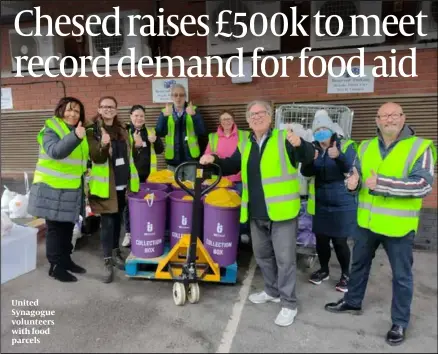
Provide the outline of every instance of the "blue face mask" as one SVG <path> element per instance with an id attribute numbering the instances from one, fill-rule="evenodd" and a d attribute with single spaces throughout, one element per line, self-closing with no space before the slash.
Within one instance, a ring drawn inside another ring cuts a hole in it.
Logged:
<path id="1" fill-rule="evenodd" d="M 332 134 L 331 130 L 325 129 L 324 130 L 320 130 L 315 133 L 314 134 L 314 139 L 319 142 L 322 142 L 331 138 L 333 133 Z"/>

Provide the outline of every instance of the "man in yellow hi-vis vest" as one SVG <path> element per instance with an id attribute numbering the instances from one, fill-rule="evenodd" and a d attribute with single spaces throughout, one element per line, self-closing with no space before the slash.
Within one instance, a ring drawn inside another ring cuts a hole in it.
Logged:
<path id="1" fill-rule="evenodd" d="M 156 136 L 155 129 L 153 128 L 146 127 L 145 122 L 145 108 L 141 105 L 133 105 L 130 111 L 130 115 L 131 123 L 127 124 L 126 127 L 132 138 L 133 142 L 133 160 L 139 176 L 140 183 L 145 183 L 150 173 L 157 171 L 157 155 L 162 153 L 164 150 L 164 146 L 162 140 Z M 131 242 L 130 226 L 129 207 L 129 203 L 127 203 L 125 209 L 124 215 L 125 231 L 125 236 L 121 246 L 125 247 L 130 246 Z"/>
<path id="2" fill-rule="evenodd" d="M 405 340 L 405 332 L 409 324 L 413 291 L 413 280 L 412 271 L 414 238 L 418 230 L 419 220 L 423 198 L 431 192 L 434 175 L 434 165 L 436 161 L 436 148 L 431 140 L 416 137 L 412 128 L 405 124 L 406 117 L 401 106 L 390 102 L 381 106 L 377 113 L 376 121 L 378 128 L 378 136 L 362 142 L 359 147 L 354 174 L 348 178 L 347 183 L 349 190 L 357 191 L 359 196 L 357 219 L 360 230 L 353 249 L 353 258 L 348 290 L 343 299 L 335 303 L 330 303 L 325 306 L 326 310 L 338 313 L 351 312 L 360 314 L 372 262 L 377 248 L 381 243 L 386 252 L 392 269 L 393 281 L 393 290 L 391 314 L 392 326 L 386 335 L 386 342 L 391 345 L 399 345 Z"/>
<path id="3" fill-rule="evenodd" d="M 168 104 L 161 112 L 157 122 L 156 129 L 157 135 L 165 139 L 165 157 L 168 169 L 174 171 L 177 166 L 184 162 L 199 159 L 201 152 L 199 141 L 199 137 L 205 135 L 206 131 L 203 119 L 196 107 L 186 101 L 187 96 L 186 91 L 184 86 L 180 84 L 175 84 L 171 90 L 173 105 Z M 194 181 L 195 177 L 195 166 L 188 166 L 181 170 L 182 175 L 180 179 Z"/>
<path id="4" fill-rule="evenodd" d="M 264 291 L 250 295 L 249 300 L 254 303 L 263 303 L 270 302 L 281 303 L 281 309 L 275 321 L 278 326 L 288 326 L 292 324 L 297 313 L 297 301 L 295 288 L 296 282 L 296 249 L 297 219 L 300 209 L 299 181 L 297 168 L 299 163 L 308 163 L 313 159 L 315 152 L 313 145 L 303 140 L 291 131 L 282 131 L 271 128 L 272 118 L 272 108 L 269 103 L 261 101 L 254 101 L 247 106 L 247 120 L 252 131 L 250 138 L 242 154 L 238 148 L 230 158 L 220 159 L 214 155 L 205 155 L 200 159 L 201 164 L 217 163 L 221 168 L 224 175 L 242 172 L 242 199 L 240 219 L 241 224 L 250 221 L 253 252 L 264 277 Z"/>

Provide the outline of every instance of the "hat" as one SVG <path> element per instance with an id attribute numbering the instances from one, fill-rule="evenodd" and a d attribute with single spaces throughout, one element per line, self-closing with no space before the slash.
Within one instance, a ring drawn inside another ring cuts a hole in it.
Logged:
<path id="1" fill-rule="evenodd" d="M 325 110 L 318 110 L 315 114 L 312 126 L 312 131 L 314 132 L 320 128 L 327 128 L 333 131 L 333 122 L 329 116 L 327 111 Z"/>

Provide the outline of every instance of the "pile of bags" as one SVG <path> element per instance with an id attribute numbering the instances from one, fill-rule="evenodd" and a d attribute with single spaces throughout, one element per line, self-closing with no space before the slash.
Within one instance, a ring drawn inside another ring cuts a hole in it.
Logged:
<path id="1" fill-rule="evenodd" d="M 29 187 L 28 176 L 26 172 L 24 174 L 25 194 L 23 195 L 10 190 L 4 185 L 4 191 L 2 195 L 1 202 L 1 211 L 5 213 L 12 219 L 25 218 L 32 218 L 32 215 L 28 214 L 27 210 L 30 190 Z"/>
<path id="2" fill-rule="evenodd" d="M 212 206 L 233 208 L 240 207 L 241 203 L 241 198 L 236 191 L 225 188 L 218 188 L 208 193 L 205 199 L 205 203 Z"/>

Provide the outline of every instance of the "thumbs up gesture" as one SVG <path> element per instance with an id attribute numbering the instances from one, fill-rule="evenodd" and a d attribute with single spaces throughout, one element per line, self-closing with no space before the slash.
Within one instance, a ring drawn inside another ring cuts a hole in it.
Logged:
<path id="1" fill-rule="evenodd" d="M 289 129 L 287 135 L 287 139 L 292 146 L 297 147 L 301 145 L 301 138 L 297 135 L 294 133 L 293 129 Z"/>
<path id="2" fill-rule="evenodd" d="M 192 116 L 196 114 L 194 113 L 196 113 L 193 105 L 191 101 L 189 104 L 190 105 L 188 105 L 186 110 L 187 114 L 191 115 Z"/>
<path id="3" fill-rule="evenodd" d="M 376 172 L 373 170 L 371 170 L 371 176 L 366 180 L 365 185 L 366 185 L 368 189 L 373 190 L 376 188 L 377 184 L 377 177 L 378 179 Z"/>
<path id="4" fill-rule="evenodd" d="M 82 123 L 80 120 L 75 129 L 75 133 L 76 135 L 79 139 L 83 139 L 86 134 L 86 130 L 85 129 L 82 125 Z"/>
<path id="5" fill-rule="evenodd" d="M 149 135 L 148 134 L 148 139 L 150 143 L 154 143 L 155 142 L 157 138 L 154 132 L 152 133 Z"/>
<path id="6" fill-rule="evenodd" d="M 334 141 L 331 147 L 328 148 L 328 154 L 330 158 L 335 159 L 339 156 L 340 153 L 337 147 L 336 142 L 337 141 Z"/>
<path id="7" fill-rule="evenodd" d="M 165 108 L 164 112 L 164 116 L 166 116 L 166 117 L 171 115 L 172 113 L 172 106 L 168 103 L 167 102 Z"/>
<path id="8" fill-rule="evenodd" d="M 346 180 L 346 184 L 348 189 L 353 191 L 354 190 L 357 188 L 359 180 L 359 175 L 357 170 L 356 167 L 353 167 L 353 172 Z"/>
<path id="9" fill-rule="evenodd" d="M 109 135 L 104 128 L 101 128 L 101 145 L 104 146 L 108 145 L 110 143 L 110 139 L 111 140 Z"/>
<path id="10" fill-rule="evenodd" d="M 136 130 L 133 135 L 134 140 L 135 144 L 135 147 L 141 147 L 143 146 L 143 142 L 140 131 L 138 130 Z"/>

